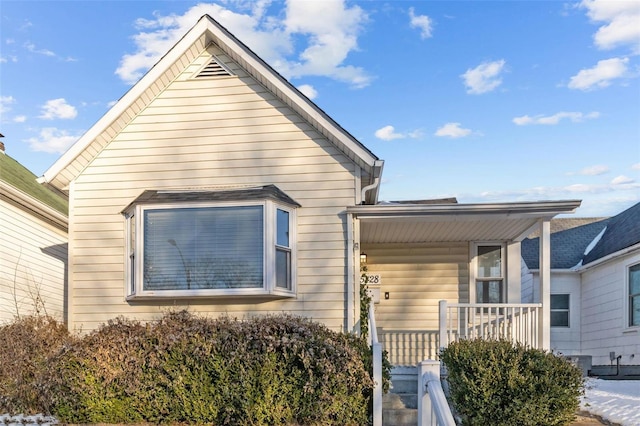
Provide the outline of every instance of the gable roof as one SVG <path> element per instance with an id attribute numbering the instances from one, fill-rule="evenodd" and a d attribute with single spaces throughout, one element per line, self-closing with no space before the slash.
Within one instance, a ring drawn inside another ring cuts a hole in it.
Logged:
<path id="1" fill-rule="evenodd" d="M 0 195 L 5 199 L 18 206 L 22 209 L 62 228 L 66 228 L 67 224 L 68 204 L 67 200 L 49 189 L 38 183 L 35 175 L 14 159 L 3 152 L 0 152 Z"/>
<path id="2" fill-rule="evenodd" d="M 152 98 L 145 93 L 148 89 L 159 92 L 171 82 L 174 76 L 184 68 L 180 60 L 195 46 L 202 52 L 211 42 L 216 45 L 235 61 L 248 73 L 304 119 L 364 171 L 363 185 L 374 183 L 381 173 L 384 162 L 338 124 L 314 103 L 304 95 L 225 28 L 208 15 L 204 15 L 133 87 L 93 126 L 45 172 L 39 181 L 49 183 L 61 190 L 67 190 L 68 186 L 111 140 Z M 377 198 L 377 189 L 367 197 L 367 202 L 374 202 Z"/>
<path id="3" fill-rule="evenodd" d="M 640 244 L 640 202 L 611 218 L 584 218 L 552 220 L 551 241 L 551 269 L 571 269 L 586 266 L 631 247 Z M 531 236 L 522 242 L 522 257 L 529 269 L 539 269 L 539 238 Z M 571 221 L 578 226 L 570 226 Z M 555 224 L 556 231 L 554 233 L 554 222 L 560 222 Z"/>
<path id="4" fill-rule="evenodd" d="M 613 217 L 608 221 L 606 229 L 604 233 L 591 250 L 585 256 L 583 260 L 583 265 L 587 265 L 593 262 L 640 243 L 640 202 Z"/>
<path id="5" fill-rule="evenodd" d="M 574 267 L 580 263 L 588 246 L 602 231 L 606 226 L 608 218 L 573 218 L 569 219 L 564 218 L 560 219 L 552 219 L 551 226 L 550 246 L 551 250 L 550 269 L 569 269 Z M 537 232 L 522 241 L 521 248 L 522 257 L 529 269 L 539 269 L 539 232 Z"/>

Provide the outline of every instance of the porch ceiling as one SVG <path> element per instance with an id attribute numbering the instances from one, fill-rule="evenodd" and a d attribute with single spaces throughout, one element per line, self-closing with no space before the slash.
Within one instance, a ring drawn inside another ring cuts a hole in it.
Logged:
<path id="1" fill-rule="evenodd" d="M 478 204 L 407 205 L 390 204 L 352 207 L 347 210 L 360 220 L 360 243 L 421 243 L 444 242 L 485 241 L 519 241 L 525 238 L 535 229 L 541 221 L 549 220 L 558 214 L 571 213 L 580 205 L 580 201 L 563 201 L 520 203 Z"/>

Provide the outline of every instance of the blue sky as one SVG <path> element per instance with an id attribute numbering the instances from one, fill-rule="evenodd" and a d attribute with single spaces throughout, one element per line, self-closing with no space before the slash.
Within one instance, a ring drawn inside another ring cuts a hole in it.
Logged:
<path id="1" fill-rule="evenodd" d="M 356 1 L 222 1 L 209 3 L 186 1 L 0 1 L 0 127 L 7 153 L 39 176 L 159 59 L 205 12 L 210 14 L 261 56 L 385 162 L 381 200 L 404 200 L 455 196 L 462 203 L 583 199 L 578 216 L 612 215 L 640 201 L 640 1 Z"/>

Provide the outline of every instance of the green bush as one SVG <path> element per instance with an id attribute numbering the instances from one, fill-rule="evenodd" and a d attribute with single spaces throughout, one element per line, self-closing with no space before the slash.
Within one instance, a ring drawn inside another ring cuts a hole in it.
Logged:
<path id="1" fill-rule="evenodd" d="M 16 318 L 13 322 L 0 327 L 0 341 L 2 345 L 0 352 L 0 413 L 14 413 L 35 414 L 43 411 L 43 401 L 47 400 L 47 395 L 43 393 L 43 373 L 47 367 L 49 358 L 58 352 L 63 345 L 70 343 L 73 339 L 67 330 L 66 326 L 47 316 L 28 316 Z"/>
<path id="2" fill-rule="evenodd" d="M 521 345 L 515 345 L 508 341 L 479 340 L 462 340 L 451 344 L 441 352 L 441 359 L 447 368 L 452 401 L 455 409 L 462 416 L 464 425 L 564 425 L 572 421 L 579 406 L 579 399 L 583 392 L 583 380 L 581 370 L 564 359 L 552 353 L 536 349 L 528 349 Z"/>
<path id="3" fill-rule="evenodd" d="M 167 314 L 157 322 L 145 324 L 119 318 L 63 349 L 50 363 L 47 394 L 52 395 L 49 410 L 63 422 L 80 423 L 120 423 L 141 422 L 164 423 L 198 423 L 246 425 L 333 425 L 366 424 L 369 420 L 367 407 L 373 384 L 362 356 L 370 350 L 363 340 L 352 335 L 334 332 L 324 326 L 302 318 L 286 315 L 261 317 L 239 322 L 229 318 L 211 319 L 198 317 L 184 311 Z"/>

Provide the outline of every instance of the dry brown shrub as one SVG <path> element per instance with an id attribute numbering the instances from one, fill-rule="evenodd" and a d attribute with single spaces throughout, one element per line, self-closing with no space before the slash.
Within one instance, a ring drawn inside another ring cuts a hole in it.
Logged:
<path id="1" fill-rule="evenodd" d="M 0 352 L 0 413 L 17 413 L 32 414 L 46 412 L 47 399 L 44 393 L 43 377 L 48 365 L 48 360 L 64 346 L 74 340 L 68 331 L 65 325 L 48 316 L 23 316 L 8 324 L 0 326 L 0 341 L 2 345 Z"/>

